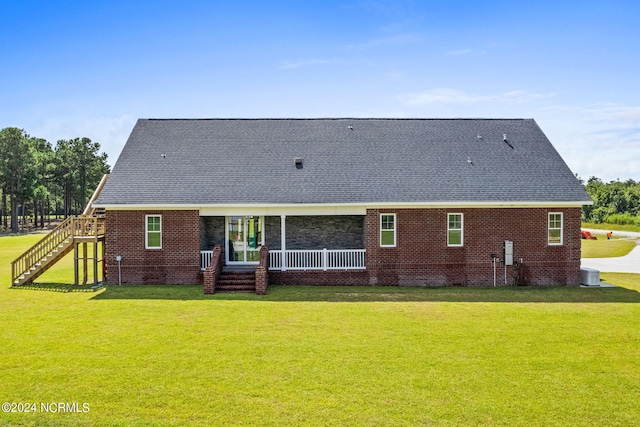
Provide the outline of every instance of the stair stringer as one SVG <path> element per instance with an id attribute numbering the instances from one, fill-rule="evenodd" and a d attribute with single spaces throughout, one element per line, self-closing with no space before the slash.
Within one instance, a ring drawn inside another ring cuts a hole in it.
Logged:
<path id="1" fill-rule="evenodd" d="M 73 237 L 70 238 L 61 243 L 56 249 L 45 256 L 39 261 L 32 266 L 29 270 L 24 272 L 13 284 L 13 286 L 21 286 L 32 282 L 60 260 L 74 248 L 74 244 Z"/>

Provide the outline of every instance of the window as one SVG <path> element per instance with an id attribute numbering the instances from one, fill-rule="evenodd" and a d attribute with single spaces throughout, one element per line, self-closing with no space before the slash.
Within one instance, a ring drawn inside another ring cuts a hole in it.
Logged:
<path id="1" fill-rule="evenodd" d="M 552 212 L 548 214 L 548 245 L 563 245 L 563 214 Z"/>
<path id="2" fill-rule="evenodd" d="M 162 238 L 161 215 L 146 215 L 146 237 L 145 235 L 146 242 L 145 249 L 162 249 Z"/>
<path id="3" fill-rule="evenodd" d="M 447 246 L 463 246 L 463 214 L 459 213 L 448 213 L 447 238 Z"/>
<path id="4" fill-rule="evenodd" d="M 380 214 L 380 247 L 396 247 L 396 214 Z"/>

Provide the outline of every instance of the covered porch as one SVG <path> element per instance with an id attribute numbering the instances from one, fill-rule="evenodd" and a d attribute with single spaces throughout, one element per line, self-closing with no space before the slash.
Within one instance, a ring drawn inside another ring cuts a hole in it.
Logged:
<path id="1" fill-rule="evenodd" d="M 365 229 L 365 215 L 241 215 L 205 216 L 201 214 L 200 219 L 201 260 L 200 264 L 202 271 L 210 265 L 215 245 L 220 245 L 224 252 L 221 257 L 225 266 L 257 266 L 260 248 L 266 245 L 269 251 L 269 270 L 282 272 L 293 271 L 366 270 Z"/>

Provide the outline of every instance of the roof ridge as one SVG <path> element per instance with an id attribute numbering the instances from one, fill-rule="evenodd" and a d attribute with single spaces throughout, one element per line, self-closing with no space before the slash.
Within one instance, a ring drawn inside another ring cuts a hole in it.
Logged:
<path id="1" fill-rule="evenodd" d="M 378 120 L 391 121 L 478 121 L 515 121 L 534 120 L 531 118 L 465 118 L 461 117 L 457 118 L 396 118 L 374 117 L 359 118 L 353 117 L 343 117 L 293 118 L 272 118 L 265 117 L 261 118 L 142 118 L 139 120 L 160 121 L 247 121 L 330 121 L 347 120 L 370 121 Z"/>

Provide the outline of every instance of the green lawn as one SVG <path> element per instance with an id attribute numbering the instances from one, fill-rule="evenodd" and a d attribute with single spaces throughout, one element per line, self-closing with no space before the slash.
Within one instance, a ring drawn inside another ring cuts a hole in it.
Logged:
<path id="1" fill-rule="evenodd" d="M 547 426 L 640 425 L 640 274 L 602 274 L 602 279 L 622 287 L 597 289 L 565 288 L 445 288 L 433 289 L 370 287 L 270 287 L 267 297 L 239 294 L 204 296 L 200 286 L 112 286 L 93 293 L 74 286 L 70 265 L 47 273 L 54 284 L 21 289 L 9 289 L 10 262 L 34 237 L 0 237 L 0 402 L 36 402 L 37 413 L 0 413 L 0 425 L 68 426 L 309 425 L 415 426 L 486 425 Z M 88 413 L 42 413 L 40 403 L 87 403 Z"/>
<path id="2" fill-rule="evenodd" d="M 581 254 L 583 258 L 596 258 L 617 257 L 626 255 L 636 247 L 636 240 L 623 237 L 614 233 L 611 240 L 607 240 L 605 231 L 592 233 L 593 236 L 597 237 L 597 240 L 581 240 L 581 248 L 582 252 Z"/>

